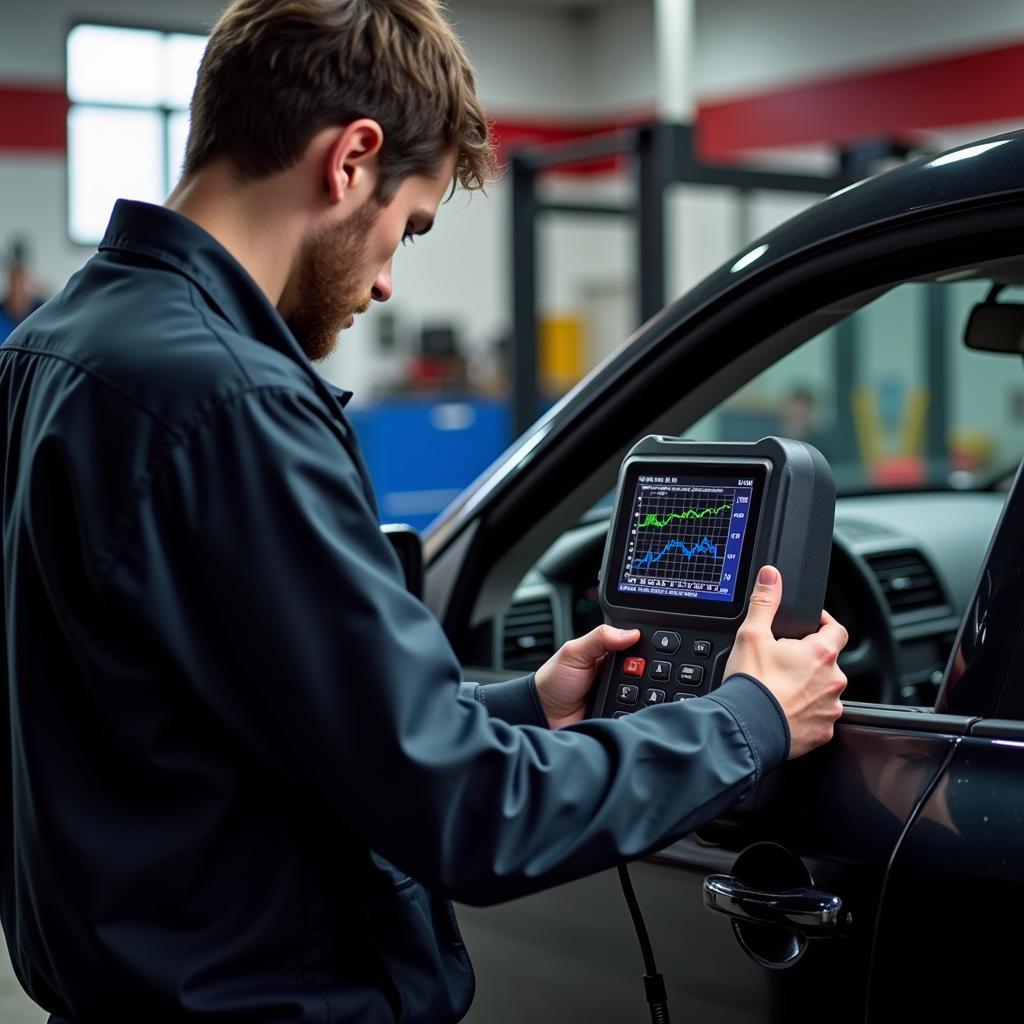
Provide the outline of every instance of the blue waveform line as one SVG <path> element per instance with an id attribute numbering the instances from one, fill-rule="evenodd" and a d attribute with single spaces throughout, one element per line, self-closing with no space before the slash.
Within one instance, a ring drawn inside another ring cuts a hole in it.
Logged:
<path id="1" fill-rule="evenodd" d="M 674 548 L 680 549 L 686 558 L 691 558 L 698 554 L 707 553 L 717 558 L 718 546 L 713 544 L 706 535 L 700 543 L 689 549 L 681 540 L 671 540 L 655 555 L 652 548 L 641 560 L 633 562 L 633 569 L 654 563 L 658 561 Z"/>

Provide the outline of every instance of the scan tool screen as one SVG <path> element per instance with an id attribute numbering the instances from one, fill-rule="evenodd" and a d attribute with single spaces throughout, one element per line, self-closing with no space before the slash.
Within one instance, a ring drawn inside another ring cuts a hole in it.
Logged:
<path id="1" fill-rule="evenodd" d="M 765 481 L 765 467 L 755 464 L 728 466 L 642 461 L 630 465 L 618 512 L 615 565 L 618 571 L 606 596 L 613 604 L 673 612 L 731 616 L 745 597 L 751 554 Z"/>

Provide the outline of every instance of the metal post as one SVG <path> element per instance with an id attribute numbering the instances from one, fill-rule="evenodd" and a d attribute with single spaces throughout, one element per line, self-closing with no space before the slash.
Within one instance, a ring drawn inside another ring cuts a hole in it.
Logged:
<path id="1" fill-rule="evenodd" d="M 926 289 L 925 332 L 923 357 L 925 361 L 924 378 L 927 382 L 928 402 L 926 420 L 925 455 L 930 479 L 947 474 L 950 468 L 948 455 L 949 447 L 949 411 L 950 393 L 947 348 L 950 324 L 947 289 L 940 285 L 928 285 Z"/>
<path id="2" fill-rule="evenodd" d="M 653 124 L 641 129 L 638 134 L 637 161 L 637 265 L 640 277 L 638 293 L 639 303 L 639 323 L 645 322 L 662 309 L 665 304 L 666 240 L 665 194 L 668 186 L 675 178 L 675 154 L 673 125 Z"/>
<path id="3" fill-rule="evenodd" d="M 655 37 L 657 68 L 657 119 L 666 123 L 689 123 L 693 121 L 695 108 L 692 66 L 695 25 L 695 0 L 654 0 Z"/>
<path id="4" fill-rule="evenodd" d="M 512 423 L 513 437 L 519 436 L 535 421 L 539 413 L 537 265 L 537 205 L 535 171 L 532 163 L 522 156 L 512 156 L 510 174 L 512 185 L 511 214 L 512 262 L 512 335 L 509 353 L 512 390 Z"/>

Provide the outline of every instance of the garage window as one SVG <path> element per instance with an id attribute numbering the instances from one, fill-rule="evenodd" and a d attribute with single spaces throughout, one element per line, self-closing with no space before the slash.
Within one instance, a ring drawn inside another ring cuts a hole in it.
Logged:
<path id="1" fill-rule="evenodd" d="M 94 247 L 104 232 L 114 201 L 121 197 L 161 203 L 170 192 L 180 173 L 188 130 L 188 108 L 206 39 L 204 35 L 167 32 L 93 24 L 79 24 L 70 31 L 67 41 L 67 91 L 71 104 L 68 116 L 68 231 L 73 242 Z"/>

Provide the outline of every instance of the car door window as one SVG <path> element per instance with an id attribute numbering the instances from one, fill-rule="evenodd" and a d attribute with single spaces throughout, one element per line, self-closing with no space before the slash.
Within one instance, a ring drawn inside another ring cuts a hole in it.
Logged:
<path id="1" fill-rule="evenodd" d="M 751 441 L 772 433 L 808 440 L 823 452 L 833 468 L 838 489 L 837 533 L 851 545 L 882 590 L 896 645 L 899 675 L 895 703 L 930 706 L 935 700 L 960 619 L 965 611 L 1004 499 L 998 483 L 1009 478 L 1024 452 L 1024 371 L 1018 358 L 967 349 L 962 339 L 972 308 L 990 293 L 992 281 L 970 280 L 944 283 L 906 283 L 894 288 L 774 363 L 683 433 L 697 439 Z M 839 584 L 829 592 L 830 609 L 847 622 L 858 643 L 858 612 Z M 851 685 L 854 699 L 878 699 L 864 693 Z M 1005 289 L 998 301 L 1014 301 L 1014 291 Z"/>
<path id="2" fill-rule="evenodd" d="M 966 349 L 962 340 L 968 315 L 975 304 L 986 297 L 992 282 L 971 280 L 944 284 L 907 283 L 894 288 L 834 327 L 813 338 L 765 370 L 684 433 L 690 438 L 747 441 L 772 433 L 803 438 L 818 446 L 831 462 L 840 493 L 896 491 L 918 488 L 970 488 L 1013 470 L 1024 448 L 1024 371 L 1016 359 Z M 1014 301 L 1009 289 L 1000 295 L 1000 301 Z"/>

